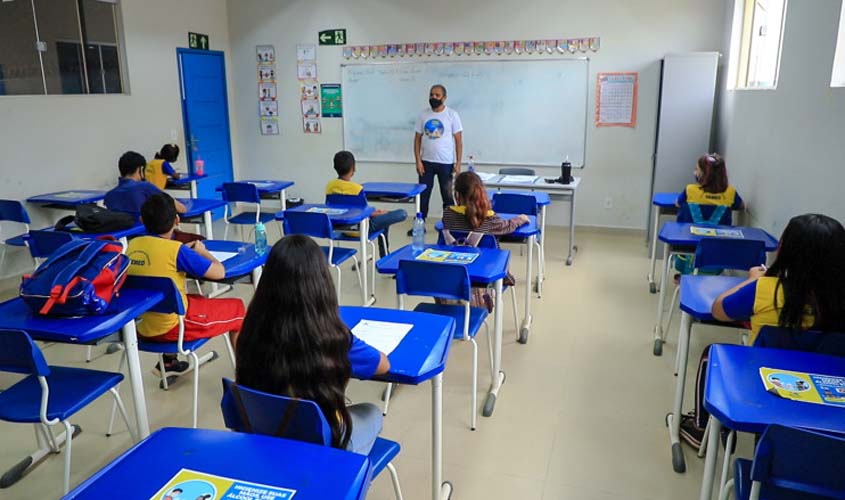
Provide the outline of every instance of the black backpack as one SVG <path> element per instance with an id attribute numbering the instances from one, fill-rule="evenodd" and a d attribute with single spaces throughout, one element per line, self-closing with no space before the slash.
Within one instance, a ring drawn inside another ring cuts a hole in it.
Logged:
<path id="1" fill-rule="evenodd" d="M 75 215 L 63 217 L 55 224 L 55 229 L 61 231 L 79 231 L 87 233 L 102 233 L 113 232 L 131 228 L 138 223 L 137 217 L 129 213 L 109 210 L 96 205 L 81 205 L 76 208 Z M 72 223 L 76 224 L 77 228 L 67 228 Z"/>

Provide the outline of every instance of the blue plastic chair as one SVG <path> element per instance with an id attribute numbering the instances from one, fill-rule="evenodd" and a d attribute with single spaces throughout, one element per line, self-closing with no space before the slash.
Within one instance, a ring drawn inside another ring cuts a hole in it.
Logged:
<path id="1" fill-rule="evenodd" d="M 330 218 L 327 214 L 310 212 L 288 210 L 284 212 L 283 226 L 285 235 L 296 234 L 302 234 L 315 238 L 328 240 L 330 246 L 320 246 L 326 256 L 330 266 L 336 270 L 337 276 L 337 291 L 338 299 L 340 301 L 342 280 L 340 265 L 350 259 L 354 261 L 359 287 L 363 288 L 361 280 L 361 271 L 356 255 L 358 250 L 351 248 L 334 247 L 335 232 L 332 227 Z"/>
<path id="2" fill-rule="evenodd" d="M 68 419 L 107 391 L 111 393 L 134 440 L 135 436 L 130 425 L 126 412 L 116 387 L 123 379 L 123 374 L 68 367 L 48 366 L 41 351 L 26 332 L 14 330 L 1 330 L 0 335 L 0 371 L 26 375 L 23 379 L 0 393 L 0 421 L 35 424 L 39 446 L 46 442 L 46 447 L 29 456 L 15 468 L 15 474 L 4 476 L 0 487 L 6 487 L 14 483 L 49 453 L 58 453 L 63 443 L 65 447 L 64 480 L 63 487 L 66 494 L 70 488 L 70 471 L 73 434 L 81 429 L 72 425 Z M 62 423 L 66 432 L 58 437 L 53 435 L 52 426 Z"/>
<path id="3" fill-rule="evenodd" d="M 139 335 L 138 346 L 138 351 L 158 354 L 161 380 L 160 387 L 165 390 L 169 390 L 169 383 L 164 371 L 164 354 L 176 354 L 187 356 L 192 364 L 189 370 L 193 371 L 192 416 L 192 427 L 197 429 L 198 406 L 199 367 L 206 362 L 216 358 L 216 353 L 212 351 L 201 358 L 197 355 L 197 350 L 209 342 L 210 338 L 205 338 L 189 341 L 184 340 L 184 317 L 187 312 L 176 284 L 170 278 L 147 276 L 127 276 L 124 287 L 159 291 L 164 294 L 164 298 L 148 311 L 159 313 L 169 314 L 174 313 L 178 315 L 179 323 L 179 333 L 177 342 L 157 342 L 147 341 Z M 235 359 L 228 332 L 222 333 L 233 369 L 235 366 Z M 107 435 L 111 435 L 112 426 L 115 414 L 113 406 L 109 424 L 109 429 Z M 118 371 L 122 370 L 126 358 L 125 351 L 119 362 Z"/>
<path id="4" fill-rule="evenodd" d="M 252 389 L 239 385 L 228 379 L 222 378 L 224 395 L 220 403 L 226 427 L 238 432 L 254 433 L 301 441 L 324 446 L 331 446 L 331 430 L 319 406 L 313 401 L 289 398 Z M 368 455 L 372 468 L 373 479 L 385 468 L 389 470 L 397 500 L 402 500 L 402 495 L 397 472 L 391 461 L 399 454 L 400 447 L 399 443 L 378 437 Z"/>
<path id="5" fill-rule="evenodd" d="M 492 198 L 492 210 L 498 213 L 517 214 L 523 214 L 538 217 L 540 211 L 534 196 L 526 194 L 503 192 L 496 192 Z M 537 276 L 544 276 L 545 264 L 544 248 L 541 241 L 544 236 L 541 232 L 535 239 L 534 243 L 537 249 L 538 267 L 539 272 Z M 501 243 L 517 243 L 524 244 L 526 238 L 520 238 L 508 235 L 497 237 Z M 538 282 L 537 290 L 539 291 L 540 287 Z"/>
<path id="6" fill-rule="evenodd" d="M 721 498 L 726 500 L 734 487 L 737 500 L 813 500 L 845 498 L 845 475 L 840 471 L 845 460 L 845 437 L 831 435 L 809 430 L 786 427 L 770 424 L 757 445 L 753 461 L 739 458 L 734 465 L 734 478 L 727 483 Z"/>
<path id="7" fill-rule="evenodd" d="M 244 240 L 242 226 L 253 226 L 260 222 L 265 224 L 274 219 L 274 213 L 261 213 L 261 198 L 257 186 L 247 182 L 227 182 L 222 185 L 222 192 L 223 198 L 227 203 L 224 209 L 224 220 L 226 224 L 224 232 L 224 240 L 227 239 L 229 226 L 231 224 L 239 225 L 241 229 L 241 239 Z M 235 215 L 234 211 L 236 203 L 244 203 L 254 205 L 254 211 L 246 210 Z M 233 214 L 230 216 L 230 209 Z"/>
<path id="8" fill-rule="evenodd" d="M 327 194 L 325 200 L 326 205 L 333 206 L 352 206 L 362 208 L 368 207 L 368 202 L 363 190 L 357 195 Z M 377 252 L 376 241 L 380 239 L 385 249 L 388 249 L 388 242 L 384 230 L 373 231 L 371 229 L 367 237 L 371 250 L 370 256 L 373 256 L 371 268 L 371 283 L 375 283 L 376 266 L 375 265 Z M 359 242 L 359 237 L 347 231 L 335 231 L 335 236 L 332 238 L 336 241 Z"/>
<path id="9" fill-rule="evenodd" d="M 814 330 L 793 330 L 786 328 L 767 326 L 762 326 L 752 346 L 759 347 L 817 353 L 845 357 L 845 332 L 825 332 Z"/>
<path id="10" fill-rule="evenodd" d="M 492 365 L 492 347 L 485 321 L 488 315 L 487 309 L 482 307 L 471 307 L 470 302 L 472 297 L 471 283 L 467 269 L 464 265 L 439 263 L 414 260 L 400 261 L 396 278 L 396 288 L 401 308 L 404 295 L 429 297 L 454 301 L 460 301 L 461 305 L 430 303 L 419 303 L 413 311 L 447 316 L 454 319 L 461 328 L 455 330 L 454 339 L 472 342 L 473 350 L 471 422 L 471 429 L 475 431 L 477 418 L 478 349 L 475 337 L 484 325 L 488 341 L 488 348 Z M 389 394 L 385 398 L 385 415 L 388 408 Z"/>
<path id="11" fill-rule="evenodd" d="M 69 242 L 74 238 L 70 232 L 50 230 L 31 230 L 26 237 L 30 254 L 37 263 L 44 259 L 48 258 L 56 249 Z"/>
<path id="12" fill-rule="evenodd" d="M 0 259 L 0 269 L 2 269 L 5 261 L 7 246 L 21 247 L 28 246 L 28 242 L 25 236 L 30 230 L 31 220 L 23 205 L 20 201 L 0 199 L 0 234 L 2 234 L 3 222 L 13 223 L 24 226 L 25 231 L 12 237 L 0 240 L 3 244 L 3 253 Z M 33 258 L 33 262 L 37 267 L 38 261 Z"/>

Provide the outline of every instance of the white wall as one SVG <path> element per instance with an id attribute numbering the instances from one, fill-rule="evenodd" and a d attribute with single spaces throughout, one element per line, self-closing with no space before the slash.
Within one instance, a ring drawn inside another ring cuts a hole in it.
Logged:
<path id="1" fill-rule="evenodd" d="M 788 0 L 778 87 L 773 90 L 724 90 L 720 116 L 719 150 L 724 152 L 731 181 L 750 205 L 751 222 L 779 235 L 791 216 L 809 212 L 820 212 L 844 221 L 845 217 L 845 198 L 842 194 L 845 143 L 845 88 L 830 88 L 830 79 L 840 11 L 841 0 Z"/>
<path id="2" fill-rule="evenodd" d="M 210 34 L 211 48 L 226 51 L 227 67 L 230 61 L 227 19 L 225 0 L 122 0 L 122 6 L 130 95 L 98 95 L 0 96 L 0 151 L 0 198 L 24 199 L 29 196 L 63 189 L 108 188 L 114 185 L 118 176 L 117 161 L 122 152 L 133 149 L 150 158 L 163 144 L 170 141 L 170 130 L 177 130 L 179 144 L 184 145 L 176 55 L 176 48 L 187 46 L 188 31 Z M 28 206 L 37 226 L 55 221 L 58 213 Z"/>
<path id="3" fill-rule="evenodd" d="M 523 6 L 508 0 L 468 1 L 357 0 L 349 3 L 326 0 L 228 0 L 236 112 L 231 116 L 240 150 L 240 175 L 252 177 L 278 177 L 293 180 L 297 183 L 292 192 L 313 201 L 322 199 L 324 183 L 332 177 L 331 160 L 333 153 L 343 147 L 340 119 L 323 119 L 323 135 L 303 135 L 297 99 L 298 87 L 295 69 L 295 44 L 316 42 L 318 30 L 347 27 L 349 42 L 354 45 L 427 41 L 450 41 L 601 36 L 601 50 L 591 55 L 592 82 L 599 71 L 640 71 L 639 114 L 636 129 L 588 127 L 587 166 L 578 202 L 578 224 L 638 228 L 644 228 L 647 214 L 657 108 L 659 60 L 665 53 L 722 49 L 724 2 L 688 0 L 589 1 L 539 0 Z M 254 50 L 257 44 L 276 45 L 281 136 L 259 136 Z M 358 176 L 361 180 L 415 180 L 412 165 L 360 164 Z M 341 48 L 318 48 L 318 74 L 322 83 L 340 82 Z M 565 221 L 563 204 L 558 204 L 550 212 L 550 222 Z M 591 86 L 590 117 L 594 116 L 594 82 Z M 613 209 L 603 209 L 604 198 L 613 197 Z M 426 105 L 427 96 L 420 95 L 421 108 Z M 440 195 L 434 193 L 433 212 Z M 408 142 L 411 149 L 412 136 L 409 132 Z"/>

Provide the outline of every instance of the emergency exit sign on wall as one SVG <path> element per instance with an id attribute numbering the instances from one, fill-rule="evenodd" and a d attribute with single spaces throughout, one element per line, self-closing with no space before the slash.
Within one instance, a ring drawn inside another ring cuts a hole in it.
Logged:
<path id="1" fill-rule="evenodd" d="M 210 50 L 209 40 L 209 36 L 205 34 L 190 32 L 188 33 L 189 39 L 189 48 L 195 49 L 206 50 Z"/>
<path id="2" fill-rule="evenodd" d="M 326 30 L 318 32 L 318 37 L 319 45 L 345 45 L 347 42 L 346 29 L 334 29 L 330 30 Z"/>

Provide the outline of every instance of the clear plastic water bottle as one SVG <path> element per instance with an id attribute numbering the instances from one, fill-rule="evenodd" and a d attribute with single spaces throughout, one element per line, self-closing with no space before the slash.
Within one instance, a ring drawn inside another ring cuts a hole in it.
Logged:
<path id="1" fill-rule="evenodd" d="M 267 253 L 268 249 L 267 237 L 266 232 L 266 227 L 262 222 L 258 222 L 255 226 L 255 252 L 259 255 L 263 255 Z"/>
<path id="2" fill-rule="evenodd" d="M 474 156 L 470 155 L 468 158 L 467 168 L 469 172 L 474 172 Z"/>
<path id="3" fill-rule="evenodd" d="M 424 220 L 421 212 L 418 212 L 412 226 L 412 250 L 415 255 L 420 253 L 424 250 L 425 240 L 425 231 Z"/>

